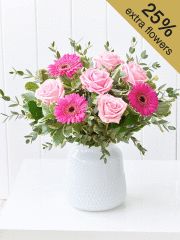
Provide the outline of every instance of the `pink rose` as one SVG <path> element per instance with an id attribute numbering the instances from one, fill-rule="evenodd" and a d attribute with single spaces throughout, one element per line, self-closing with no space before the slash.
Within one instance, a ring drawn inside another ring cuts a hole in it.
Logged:
<path id="1" fill-rule="evenodd" d="M 98 106 L 99 116 L 102 121 L 106 123 L 119 123 L 123 114 L 125 111 L 127 107 L 127 103 L 122 100 L 121 98 L 117 98 L 109 94 L 104 94 L 106 95 L 100 95 L 98 99 Z"/>
<path id="2" fill-rule="evenodd" d="M 117 67 L 120 64 L 124 63 L 124 62 L 117 54 L 113 52 L 107 52 L 109 51 L 105 52 L 94 58 L 95 66 L 95 67 L 99 68 L 104 67 L 108 70 L 114 70 L 116 66 Z"/>
<path id="3" fill-rule="evenodd" d="M 101 70 L 97 69 L 91 68 L 87 70 L 81 75 L 80 79 L 84 88 L 86 89 L 90 92 L 94 92 L 98 94 L 103 94 L 109 91 L 112 87 L 113 80 L 114 79 L 110 78 L 110 74 L 105 70 L 103 69 Z"/>
<path id="4" fill-rule="evenodd" d="M 35 93 L 35 97 L 40 100 L 44 103 L 48 105 L 52 103 L 56 103 L 58 100 L 60 98 L 64 96 L 64 89 L 63 85 L 60 80 L 48 79 L 37 89 Z"/>
<path id="5" fill-rule="evenodd" d="M 125 78 L 124 76 L 124 80 L 132 84 L 133 85 L 134 85 L 138 82 L 145 82 L 147 79 L 146 71 L 138 64 L 134 62 L 130 62 L 127 64 L 123 64 L 122 67 L 122 71 L 125 72 L 126 76 Z"/>

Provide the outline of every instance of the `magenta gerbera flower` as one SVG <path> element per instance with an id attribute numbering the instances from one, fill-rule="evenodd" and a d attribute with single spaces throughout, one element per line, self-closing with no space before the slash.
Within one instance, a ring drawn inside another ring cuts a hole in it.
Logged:
<path id="1" fill-rule="evenodd" d="M 128 98 L 129 102 L 132 107 L 143 116 L 150 116 L 155 112 L 157 111 L 158 105 L 158 98 L 156 93 L 148 84 L 144 83 L 140 83 L 135 85 L 134 86 L 130 92 L 129 91 Z"/>
<path id="2" fill-rule="evenodd" d="M 75 54 L 66 54 L 59 58 L 59 59 L 54 61 L 54 64 L 52 64 L 48 66 L 49 74 L 54 77 L 63 76 L 65 75 L 66 76 L 70 78 L 72 78 L 75 73 L 77 73 L 78 70 L 82 68 L 83 65 L 82 65 L 80 57 Z"/>
<path id="3" fill-rule="evenodd" d="M 58 122 L 65 124 L 66 122 L 67 124 L 74 123 L 79 123 L 85 120 L 86 116 L 86 112 L 88 104 L 87 100 L 82 96 L 81 96 L 78 94 L 72 93 L 74 94 L 67 95 L 63 98 L 60 98 L 56 107 L 55 108 L 54 114 Z"/>

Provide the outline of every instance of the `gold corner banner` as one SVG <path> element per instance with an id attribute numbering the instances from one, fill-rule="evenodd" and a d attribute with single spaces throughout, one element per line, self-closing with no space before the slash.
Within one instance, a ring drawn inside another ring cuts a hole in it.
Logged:
<path id="1" fill-rule="evenodd" d="M 173 0 L 169 1 L 163 0 L 117 0 L 107 0 L 136 30 L 166 59 L 180 74 L 180 0 Z"/>

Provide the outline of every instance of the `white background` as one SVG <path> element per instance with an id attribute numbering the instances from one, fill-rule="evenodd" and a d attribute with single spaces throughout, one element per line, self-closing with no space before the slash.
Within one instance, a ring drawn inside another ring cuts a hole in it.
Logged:
<path id="1" fill-rule="evenodd" d="M 173 68 L 141 37 L 105 0 L 20 0 L 0 0 L 0 88 L 5 89 L 8 95 L 18 96 L 22 93 L 25 81 L 19 78 L 13 79 L 8 73 L 13 66 L 19 69 L 30 69 L 34 71 L 39 67 L 45 67 L 53 61 L 53 56 L 47 48 L 53 40 L 56 42 L 61 52 L 64 53 L 71 51 L 68 40 L 69 36 L 79 41 L 82 37 L 82 43 L 91 40 L 94 46 L 90 53 L 97 54 L 103 51 L 103 45 L 106 40 L 109 40 L 111 44 L 120 55 L 124 57 L 129 47 L 132 36 L 136 37 L 139 43 L 138 50 L 147 49 L 150 56 L 149 62 L 159 61 L 163 67 L 157 72 L 160 78 L 159 84 L 167 83 L 172 87 L 180 86 L 180 81 L 179 76 Z M 0 198 L 6 197 L 9 189 L 13 183 L 18 169 L 23 158 L 62 158 L 65 154 L 66 150 L 55 149 L 50 152 L 44 152 L 41 148 L 42 139 L 31 145 L 25 145 L 23 136 L 29 133 L 30 130 L 27 123 L 23 121 L 13 121 L 6 124 L 0 124 Z M 164 160 L 180 160 L 180 151 L 179 147 L 180 139 L 180 113 L 177 112 L 180 108 L 180 101 L 176 104 L 174 104 L 173 113 L 169 119 L 173 125 L 177 127 L 177 131 L 161 134 L 159 130 L 154 127 L 147 127 L 138 136 L 141 141 L 148 150 L 147 156 L 142 157 L 133 145 L 120 144 L 125 159 L 153 160 L 151 159 Z M 0 102 L 0 112 L 8 112 L 7 106 Z"/>

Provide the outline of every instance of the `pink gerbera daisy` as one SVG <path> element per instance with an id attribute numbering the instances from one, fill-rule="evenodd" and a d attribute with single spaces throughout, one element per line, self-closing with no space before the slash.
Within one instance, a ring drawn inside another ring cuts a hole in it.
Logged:
<path id="1" fill-rule="evenodd" d="M 63 76 L 65 75 L 66 76 L 70 78 L 72 78 L 75 73 L 80 69 L 81 69 L 83 65 L 82 65 L 80 57 L 75 54 L 66 54 L 59 58 L 59 59 L 54 61 L 54 64 L 52 64 L 48 66 L 49 74 L 54 77 Z"/>
<path id="2" fill-rule="evenodd" d="M 148 84 L 144 83 L 135 84 L 133 88 L 128 95 L 128 99 L 132 107 L 143 116 L 150 116 L 155 112 L 157 111 L 158 105 L 158 98 L 156 93 Z"/>
<path id="3" fill-rule="evenodd" d="M 67 124 L 74 123 L 78 123 L 84 121 L 86 116 L 86 112 L 88 104 L 87 100 L 82 96 L 78 95 L 80 94 L 72 93 L 74 94 L 67 95 L 63 98 L 60 98 L 56 107 L 55 108 L 54 114 L 58 122 L 65 124 L 66 122 Z"/>

